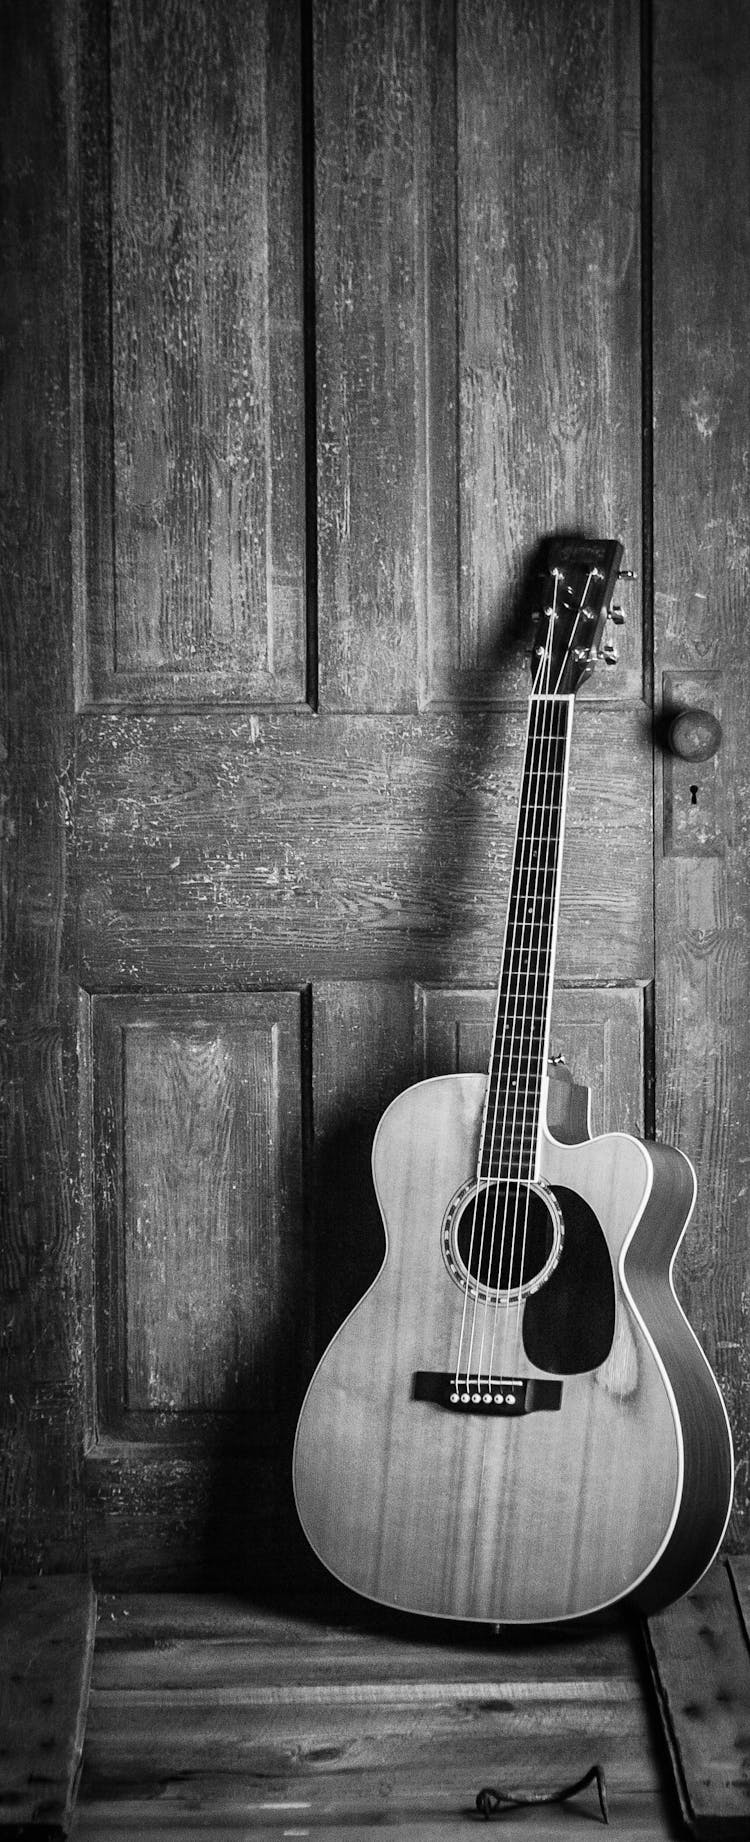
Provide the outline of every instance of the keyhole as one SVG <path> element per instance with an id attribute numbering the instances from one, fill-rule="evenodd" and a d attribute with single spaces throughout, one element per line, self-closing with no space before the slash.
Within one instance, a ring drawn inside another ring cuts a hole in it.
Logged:
<path id="1" fill-rule="evenodd" d="M 698 785 L 695 783 L 690 786 L 691 800 L 691 805 L 696 806 L 698 802 Z"/>

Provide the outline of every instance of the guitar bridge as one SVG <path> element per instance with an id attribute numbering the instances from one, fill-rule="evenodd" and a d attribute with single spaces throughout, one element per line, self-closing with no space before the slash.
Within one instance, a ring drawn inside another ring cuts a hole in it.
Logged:
<path id="1" fill-rule="evenodd" d="M 414 1399 L 429 1402 L 455 1412 L 510 1417 L 519 1416 L 538 1411 L 557 1411 L 561 1406 L 562 1382 L 551 1379 L 495 1377 L 475 1374 L 459 1375 L 450 1372 L 430 1371 L 415 1371 L 412 1394 Z"/>

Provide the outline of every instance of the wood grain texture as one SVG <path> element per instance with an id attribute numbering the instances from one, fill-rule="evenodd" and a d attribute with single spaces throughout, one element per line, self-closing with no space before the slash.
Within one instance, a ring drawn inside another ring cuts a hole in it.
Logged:
<path id="1" fill-rule="evenodd" d="M 663 763 L 663 846 L 665 855 L 724 857 L 726 849 L 727 823 L 727 793 L 725 785 L 725 749 L 721 745 L 714 754 L 703 761 L 680 758 L 669 748 Z M 720 713 L 726 702 L 725 676 L 721 671 L 693 672 L 668 672 L 663 674 L 661 708 L 661 732 L 669 736 L 671 722 L 691 709 L 706 711 L 721 721 Z"/>
<path id="2" fill-rule="evenodd" d="M 372 1144 L 380 1116 L 392 1099 L 424 1071 L 415 1034 L 415 991 L 412 983 L 346 982 L 337 980 L 316 982 L 312 994 L 312 1095 L 314 1130 L 313 1247 L 315 1298 L 315 1350 L 318 1356 L 373 1279 L 382 1259 L 382 1225 L 371 1177 Z"/>
<path id="3" fill-rule="evenodd" d="M 86 1524 L 89 1563 L 98 1587 L 112 1589 L 124 1582 L 148 1592 L 234 1590 L 252 1599 L 288 1594 L 291 1584 L 310 1586 L 314 1575 L 294 1513 L 289 1460 L 293 1429 L 280 1415 L 222 1414 L 174 1415 L 170 1426 L 154 1424 L 155 1437 L 149 1441 L 143 1420 L 135 1422 L 136 1439 L 103 1436 L 88 1449 L 85 1460 Z"/>
<path id="4" fill-rule="evenodd" d="M 305 1610 L 254 1613 L 237 1598 L 127 1595 L 102 1603 L 87 1751 L 78 1818 L 81 1837 L 171 1833 L 228 1835 L 239 1826 L 265 1836 L 306 1827 L 324 1835 L 390 1833 L 452 1837 L 465 1832 L 477 1789 L 497 1775 L 543 1787 L 563 1780 L 573 1761 L 602 1757 L 610 1789 L 612 1816 L 629 1834 L 668 1835 L 651 1800 L 658 1797 L 659 1768 L 640 1685 L 638 1660 L 628 1633 L 620 1630 L 519 1647 L 499 1643 L 485 1633 L 463 1633 L 459 1644 L 443 1630 L 428 1644 L 409 1628 L 377 1628 L 351 1604 L 331 1619 Z M 591 1809 L 584 1799 L 567 1807 L 559 1832 L 552 1811 L 531 1816 L 534 1837 L 563 1832 L 577 1842 L 591 1829 Z"/>
<path id="5" fill-rule="evenodd" d="M 726 1842 L 746 1836 L 750 1810 L 750 1780 L 746 1756 L 746 1726 L 750 1705 L 750 1668 L 746 1637 L 735 1596 L 731 1563 L 718 1562 L 695 1589 L 677 1605 L 648 1620 L 646 1628 L 648 1652 L 683 1817 L 689 1835 L 711 1842 Z"/>
<path id="6" fill-rule="evenodd" d="M 315 6 L 316 216 L 320 649 L 320 708 L 414 709 L 420 685 L 419 636 L 423 621 L 428 538 L 425 435 L 428 295 L 424 253 L 425 225 L 430 186 L 440 187 L 441 160 L 430 138 L 427 98 L 430 36 L 442 40 L 447 9 L 416 7 L 411 0 L 358 0 L 354 6 L 326 0 Z M 444 175 L 441 201 L 447 206 L 449 178 Z"/>
<path id="7" fill-rule="evenodd" d="M 522 1311 L 495 1309 L 494 1302 L 469 1304 L 441 1258 L 441 1224 L 451 1198 L 475 1169 L 485 1080 L 460 1074 L 422 1083 L 401 1095 L 381 1121 L 373 1152 L 374 1179 L 388 1239 L 388 1253 L 374 1286 L 332 1342 L 312 1380 L 299 1422 L 295 1447 L 295 1497 L 308 1540 L 337 1579 L 379 1602 L 438 1616 L 526 1623 L 581 1615 L 630 1593 L 665 1549 L 693 1461 L 687 1424 L 679 1422 L 665 1368 L 643 1323 L 648 1308 L 640 1285 L 635 1313 L 627 1281 L 618 1284 L 616 1323 L 609 1356 L 590 1373 L 565 1377 L 559 1410 L 512 1419 L 455 1414 L 413 1399 L 414 1372 L 468 1367 L 519 1378 L 540 1374 L 525 1352 Z M 658 1247 L 666 1270 L 692 1199 L 662 1185 L 660 1168 L 634 1139 L 615 1135 L 573 1147 L 542 1141 L 541 1174 L 587 1199 L 604 1231 L 613 1267 L 620 1273 L 627 1243 L 648 1199 L 653 1169 L 655 1218 L 670 1226 L 671 1244 Z M 697 1488 L 718 1505 L 714 1550 L 720 1540 L 728 1506 L 725 1475 L 707 1475 L 701 1447 Z M 626 1269 L 639 1275 L 638 1237 Z M 681 1345 L 683 1321 L 676 1308 L 675 1343 Z M 700 1555 L 692 1577 L 708 1562 Z"/>
<path id="8" fill-rule="evenodd" d="M 460 615 L 454 663 L 480 677 L 500 624 L 511 626 L 524 567 L 541 532 L 563 528 L 596 530 L 624 541 L 629 567 L 639 568 L 640 539 L 640 247 L 639 7 L 600 0 L 551 7 L 542 0 L 515 0 L 501 6 L 482 0 L 457 12 L 457 170 L 459 346 Z M 634 619 L 618 674 L 599 674 L 596 696 L 638 697 L 641 686 L 640 623 Z"/>
<path id="9" fill-rule="evenodd" d="M 745 8 L 728 0 L 708 17 L 700 6 L 661 0 L 654 19 L 654 141 L 655 651 L 657 674 L 717 673 L 721 700 L 724 857 L 657 855 L 656 1065 L 658 1130 L 687 1151 L 698 1169 L 699 1191 L 694 1231 L 676 1272 L 680 1295 L 723 1384 L 737 1443 L 737 1481 L 731 1543 L 747 1544 L 750 1491 L 747 1296 L 746 1175 L 750 1149 L 745 1091 L 750 1042 L 746 996 L 750 977 L 747 944 L 750 891 L 746 815 L 748 799 L 746 606 L 748 601 L 747 428 L 750 414 L 747 315 L 750 262 L 746 201 L 736 197 L 736 174 L 748 165 L 747 81 L 750 68 L 750 22 Z"/>
<path id="10" fill-rule="evenodd" d="M 120 1577 L 214 1579 L 240 1556 L 248 1577 L 279 1554 L 279 1506 L 288 1493 L 287 1460 L 303 1355 L 307 1344 L 302 1192 L 300 994 L 97 999 L 93 1004 L 92 1101 L 93 1140 L 92 1255 L 95 1272 L 98 1384 L 97 1439 L 86 1460 L 89 1537 L 94 1564 L 116 1564 Z M 167 1532 L 179 1523 L 180 1540 Z"/>
<path id="11" fill-rule="evenodd" d="M 410 1802 L 408 1784 L 394 1794 L 385 1817 L 382 1773 L 376 1792 L 364 1787 L 361 1803 L 349 1785 L 342 1801 L 326 1800 L 326 1823 L 318 1828 L 321 1841 L 330 1842 L 355 1822 L 358 1842 L 385 1842 L 403 1835 L 405 1826 L 416 1842 L 463 1842 L 466 1832 L 466 1815 L 463 1810 L 457 1819 L 453 1813 L 461 1795 L 460 1790 L 441 1801 L 433 1795 L 431 1814 L 425 1819 L 422 1814 L 427 1800 L 421 1798 L 415 1811 Z M 78 1835 L 101 1842 L 131 1842 L 135 1834 L 140 1842 L 156 1842 L 170 1833 L 212 1842 L 235 1842 L 237 1820 L 222 1800 L 208 1790 L 202 1811 L 183 1811 L 172 1825 L 158 1796 L 153 1802 L 136 1797 L 128 1807 L 118 1800 L 115 1811 L 106 1796 L 94 1800 L 79 1815 Z M 624 1793 L 617 1801 L 618 1818 L 627 1826 L 627 1835 L 642 1842 L 663 1842 L 680 1837 L 665 1799 L 657 1793 Z M 571 1818 L 569 1805 L 534 1812 L 534 1842 L 554 1842 L 563 1837 L 569 1842 L 590 1842 L 591 1809 Z M 301 1823 L 312 1800 L 281 1797 L 260 1801 L 253 1827 L 253 1837 L 268 1838 L 289 1833 L 290 1819 Z M 248 1801 L 243 1790 L 238 1800 L 239 1810 L 246 1810 Z M 289 1811 L 289 1801 L 303 1803 L 303 1808 Z M 223 1813 L 216 1819 L 217 1801 Z"/>
<path id="12" fill-rule="evenodd" d="M 44 1842 L 66 1837 L 70 1831 L 82 1758 L 94 1649 L 96 1599 L 87 1576 L 69 1575 L 62 1577 L 5 1579 L 0 1596 L 0 1636 L 1 1640 L 0 1693 L 0 1834 L 44 1838 Z"/>
<path id="13" fill-rule="evenodd" d="M 388 1686 L 421 1680 L 425 1687 L 463 1677 L 469 1687 L 482 1682 L 497 1668 L 520 1700 L 546 1691 L 561 1703 L 571 1698 L 569 1684 L 578 1664 L 582 1681 L 590 1685 L 611 1678 L 617 1685 L 614 1699 L 626 1701 L 625 1682 L 636 1680 L 639 1650 L 637 1633 L 624 1621 L 577 1627 L 572 1633 L 533 1633 L 520 1642 L 481 1627 L 455 1627 L 446 1621 L 426 1628 L 421 1620 L 404 1619 L 338 1590 L 323 1603 L 317 1595 L 293 1594 L 284 1606 L 257 1606 L 229 1593 L 188 1594 L 177 1591 L 154 1595 L 136 1592 L 101 1595 L 96 1658 L 97 1689 L 185 1690 L 222 1681 L 226 1690 L 243 1685 L 258 1691 L 305 1685 L 313 1694 L 328 1683 L 371 1684 L 381 1692 Z"/>
<path id="14" fill-rule="evenodd" d="M 84 387 L 83 495 L 88 527 L 88 645 L 94 695 L 118 699 L 248 695 L 268 701 L 303 702 L 305 693 L 304 377 L 303 372 L 300 72 L 300 24 L 296 6 L 274 8 L 256 0 L 220 12 L 198 0 L 174 10 L 116 0 L 107 37 L 96 9 L 83 8 L 81 173 L 84 277 L 94 297 L 83 309 L 81 363 L 96 374 Z"/>
<path id="15" fill-rule="evenodd" d="M 79 1470 L 83 1426 L 80 1285 L 75 1213 L 75 1004 L 71 1001 L 70 942 L 64 931 L 70 825 L 73 696 L 70 531 L 66 184 L 69 141 L 66 18 L 60 8 L 35 0 L 26 9 L 4 8 L 0 25 L 4 99 L 0 127 L 3 372 L 0 393 L 0 977 L 2 983 L 0 1145 L 3 1222 L 0 1238 L 0 1441 L 0 1516 L 3 1566 L 34 1571 L 43 1562 L 75 1569 L 83 1565 Z"/>
<path id="16" fill-rule="evenodd" d="M 727 1569 L 737 1603 L 742 1626 L 749 1644 L 750 1644 L 750 1555 L 736 1554 L 727 1559 Z"/>
<path id="17" fill-rule="evenodd" d="M 94 1003 L 93 1108 L 95 1158 L 94 1239 L 99 1307 L 99 1406 L 102 1428 L 133 1435 L 141 1420 L 150 1437 L 160 1415 L 238 1410 L 279 1417 L 289 1393 L 302 1294 L 300 1072 L 300 1001 L 297 992 L 261 996 L 98 1000 Z"/>
<path id="18" fill-rule="evenodd" d="M 625 538 L 632 567 L 639 551 L 639 239 L 638 8 L 548 8 L 390 4 L 344 7 L 335 0 L 316 9 L 318 479 L 320 491 L 320 679 L 322 708 L 397 709 L 461 698 L 492 702 L 522 682 L 526 665 L 516 639 L 518 590 L 542 532 L 584 524 Z M 598 697 L 641 695 L 639 625 L 635 621 L 625 669 L 600 679 Z M 498 662 L 498 632 L 508 637 L 511 653 Z"/>
<path id="19" fill-rule="evenodd" d="M 296 984 L 315 977 L 377 977 L 491 983 L 497 975 L 519 785 L 523 717 L 518 711 L 383 718 L 373 725 L 366 718 L 176 714 L 166 727 L 157 717 L 86 716 L 80 728 L 78 815 L 82 980 L 92 991 L 141 985 Z M 608 713 L 590 708 L 580 715 L 573 743 L 569 824 L 563 880 L 558 967 L 562 980 L 651 977 L 650 859 L 643 847 L 651 812 L 650 757 L 639 711 Z M 603 869 L 615 835 L 628 876 L 612 878 Z"/>

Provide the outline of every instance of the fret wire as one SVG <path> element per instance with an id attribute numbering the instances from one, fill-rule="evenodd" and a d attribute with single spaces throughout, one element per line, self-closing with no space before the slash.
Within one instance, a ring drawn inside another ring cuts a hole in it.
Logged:
<path id="1" fill-rule="evenodd" d="M 508 906 L 508 919 L 510 925 L 514 920 L 521 921 L 526 917 L 532 919 L 537 915 L 547 915 L 554 905 L 555 895 L 554 888 L 539 890 L 532 893 L 530 887 L 514 886 L 511 890 Z"/>
<path id="2" fill-rule="evenodd" d="M 546 1042 L 554 940 L 544 907 L 549 891 L 556 892 L 560 861 L 572 697 L 549 694 L 549 658 L 544 657 L 530 700 L 520 805 L 514 844 L 510 902 L 503 948 L 503 972 L 498 988 L 490 1074 L 480 1134 L 479 1169 L 486 1174 L 531 1175 L 534 1169 L 541 1088 L 542 1051 Z M 518 1046 L 518 1031 L 530 1034 L 532 1047 L 536 1046 L 536 1070 L 518 1065 L 511 1076 L 512 1050 Z M 488 1220 L 487 1205 L 481 1213 L 481 1231 L 475 1204 L 472 1250 L 475 1230 L 481 1233 L 480 1256 Z M 477 1320 L 476 1307 L 471 1315 L 471 1332 L 466 1363 L 470 1371 Z M 469 1295 L 467 1289 L 461 1325 L 461 1354 L 468 1313 Z M 498 1218 L 496 1206 L 491 1211 L 490 1256 Z M 539 696 L 538 686 L 546 680 L 548 695 Z M 558 580 L 555 576 L 553 611 L 557 600 Z M 504 1243 L 506 1218 L 503 1214 L 502 1238 Z M 482 1354 L 484 1350 L 484 1317 L 482 1321 Z M 543 989 L 536 988 L 543 973 Z M 499 1042 L 500 1057 L 494 1057 Z"/>
<path id="3" fill-rule="evenodd" d="M 538 922 L 534 923 L 522 923 L 524 932 L 528 926 L 528 938 L 518 945 L 511 948 L 505 957 L 508 964 L 515 960 L 522 962 L 528 960 L 531 947 L 543 945 L 543 941 L 540 937 L 551 932 L 550 923 Z"/>
<path id="4" fill-rule="evenodd" d="M 542 1054 L 541 1047 L 532 1051 L 525 1051 L 521 1048 L 516 1052 L 510 1050 L 497 1059 L 493 1059 L 490 1072 L 498 1079 L 504 1076 L 513 1079 L 518 1078 L 521 1073 L 530 1072 L 535 1065 L 541 1065 Z"/>
<path id="5" fill-rule="evenodd" d="M 493 1118 L 489 1157 L 503 1156 L 502 1146 L 509 1142 L 516 1155 L 524 1144 L 524 1121 L 529 1140 L 535 1142 L 543 1069 L 543 1053 L 549 997 L 549 980 L 563 818 L 561 795 L 564 784 L 569 721 L 569 706 L 559 703 L 548 734 L 543 724 L 534 726 L 531 712 L 521 791 L 521 820 L 514 850 L 501 980 L 499 984 L 496 1029 L 503 1023 L 499 1041 L 494 1043 L 490 1062 L 486 1119 Z M 495 1150 L 495 1132 L 504 1094 L 500 1149 Z M 524 1098 L 519 1138 L 517 1112 L 520 1098 Z"/>
<path id="6" fill-rule="evenodd" d="M 498 1044 L 493 1046 L 492 1059 L 494 1061 L 500 1058 L 509 1051 L 509 1046 L 520 1040 L 509 1031 L 500 1039 Z M 529 1041 L 533 1044 L 534 1038 L 530 1036 Z"/>

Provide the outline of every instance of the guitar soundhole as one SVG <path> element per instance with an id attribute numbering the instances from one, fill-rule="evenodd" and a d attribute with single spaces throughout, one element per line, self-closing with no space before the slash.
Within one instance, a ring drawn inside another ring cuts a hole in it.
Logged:
<path id="1" fill-rule="evenodd" d="M 454 1197 L 445 1218 L 443 1236 L 444 1258 L 453 1277 L 463 1288 L 483 1297 L 517 1299 L 534 1291 L 544 1283 L 557 1264 L 563 1240 L 563 1220 L 555 1196 L 541 1181 L 505 1181 L 465 1185 Z"/>

